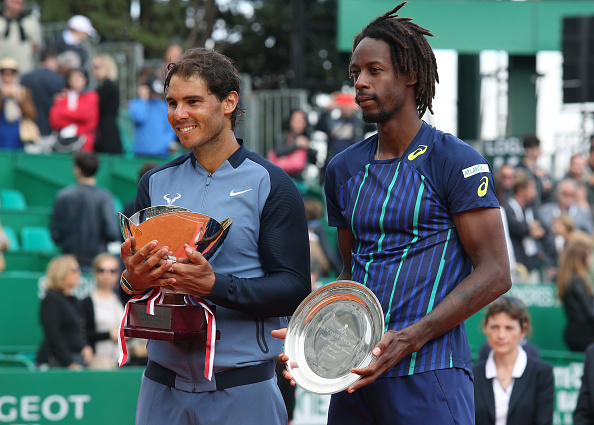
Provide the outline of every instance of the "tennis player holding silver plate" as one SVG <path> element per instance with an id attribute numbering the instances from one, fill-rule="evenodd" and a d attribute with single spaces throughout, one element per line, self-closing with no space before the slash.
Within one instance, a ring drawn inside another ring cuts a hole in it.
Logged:
<path id="1" fill-rule="evenodd" d="M 368 366 L 373 359 L 371 352 L 384 333 L 384 320 L 381 305 L 375 295 L 366 287 L 356 282 L 346 280 L 329 283 L 307 297 L 299 306 L 290 320 L 285 341 L 285 353 L 290 359 L 286 366 L 296 383 L 307 391 L 318 394 L 332 394 L 343 390 L 362 377 L 352 373 L 350 369 Z"/>

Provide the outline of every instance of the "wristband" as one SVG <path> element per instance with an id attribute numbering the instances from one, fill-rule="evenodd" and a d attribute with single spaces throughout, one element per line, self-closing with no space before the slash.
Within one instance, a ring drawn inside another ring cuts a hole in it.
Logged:
<path id="1" fill-rule="evenodd" d="M 120 283 L 120 285 L 122 289 L 126 294 L 131 295 L 137 295 L 142 294 L 146 291 L 144 290 L 135 290 L 131 285 L 126 279 L 124 276 L 124 272 L 122 272 Z"/>

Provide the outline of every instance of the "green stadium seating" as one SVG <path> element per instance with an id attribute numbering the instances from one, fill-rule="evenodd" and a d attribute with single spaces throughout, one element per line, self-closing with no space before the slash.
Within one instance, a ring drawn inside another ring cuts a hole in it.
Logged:
<path id="1" fill-rule="evenodd" d="M 22 249 L 25 251 L 56 252 L 60 251 L 52 239 L 49 228 L 42 226 L 26 226 L 21 229 L 21 239 Z"/>
<path id="2" fill-rule="evenodd" d="M 5 324 L 3 330 L 0 334 L 0 354 L 35 353 L 40 345 L 43 333 L 39 319 L 40 291 L 40 282 L 44 275 L 41 271 L 37 273 L 21 271 L 6 271 L 0 274 L 0 283 L 6 300 L 13 300 L 10 302 L 6 302 L 0 312 L 0 323 Z"/>
<path id="3" fill-rule="evenodd" d="M 23 368 L 31 371 L 35 370 L 35 366 L 33 361 L 27 356 L 21 353 L 9 354 L 4 353 L 0 353 L 0 371 L 7 368 Z"/>
<path id="4" fill-rule="evenodd" d="M 117 216 L 118 211 L 119 212 L 123 212 L 123 204 L 120 198 L 114 195 L 112 195 L 114 204 L 114 209 Z"/>
<path id="5" fill-rule="evenodd" d="M 27 203 L 25 197 L 21 191 L 16 189 L 0 189 L 0 206 L 2 209 L 21 210 L 25 210 L 27 207 Z"/>
<path id="6" fill-rule="evenodd" d="M 12 227 L 8 226 L 2 226 L 3 229 L 10 242 L 10 247 L 9 245 L 8 251 L 12 252 L 19 251 L 20 249 L 20 242 L 18 236 L 16 232 Z"/>
<path id="7" fill-rule="evenodd" d="M 51 207 L 39 207 L 41 206 L 33 207 L 29 206 L 26 210 L 12 210 L 0 209 L 0 219 L 3 226 L 7 226 L 13 228 L 19 235 L 22 228 L 28 226 L 39 226 L 50 227 L 51 215 L 52 211 Z"/>
<path id="8" fill-rule="evenodd" d="M 48 264 L 51 259 L 59 253 L 55 252 L 33 252 L 20 250 L 18 251 L 8 251 L 3 253 L 6 261 L 6 271 L 20 271 L 41 272 L 45 272 Z"/>

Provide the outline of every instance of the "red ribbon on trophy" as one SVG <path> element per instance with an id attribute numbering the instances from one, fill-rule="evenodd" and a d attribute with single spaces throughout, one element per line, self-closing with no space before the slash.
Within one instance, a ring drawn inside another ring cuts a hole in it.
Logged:
<path id="1" fill-rule="evenodd" d="M 125 340 L 124 331 L 130 303 L 136 303 L 147 300 L 146 313 L 154 316 L 154 304 L 161 305 L 165 294 L 162 288 L 153 288 L 150 292 L 132 297 L 126 304 L 125 308 L 125 312 L 121 322 L 118 334 L 118 345 L 120 353 L 118 363 L 120 367 L 126 364 L 128 357 L 128 353 Z M 215 347 L 216 341 L 216 321 L 215 316 L 211 308 L 203 298 L 191 295 L 187 297 L 192 304 L 203 306 L 207 328 L 205 361 L 204 376 L 211 381 L 213 371 Z"/>

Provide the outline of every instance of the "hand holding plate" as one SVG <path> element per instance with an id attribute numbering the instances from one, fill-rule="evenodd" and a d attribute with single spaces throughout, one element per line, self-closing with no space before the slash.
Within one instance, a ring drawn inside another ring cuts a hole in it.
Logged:
<path id="1" fill-rule="evenodd" d="M 418 339 L 413 329 L 413 325 L 399 331 L 390 330 L 385 332 L 381 340 L 377 343 L 372 352 L 375 359 L 369 366 L 361 368 L 355 368 L 350 371 L 362 377 L 362 378 L 349 387 L 347 391 L 351 393 L 360 388 L 370 384 L 376 380 L 380 375 L 386 372 L 407 356 L 421 349 L 422 343 L 419 347 Z"/>
<path id="2" fill-rule="evenodd" d="M 287 331 L 287 328 L 281 328 L 283 329 L 272 330 L 271 333 L 272 336 L 279 339 L 285 339 Z M 277 362 L 281 364 L 287 364 L 289 361 L 289 356 L 283 352 L 277 356 Z M 295 386 L 297 385 L 291 374 L 286 368 L 283 371 L 283 377 L 288 380 L 290 380 L 290 385 Z"/>

